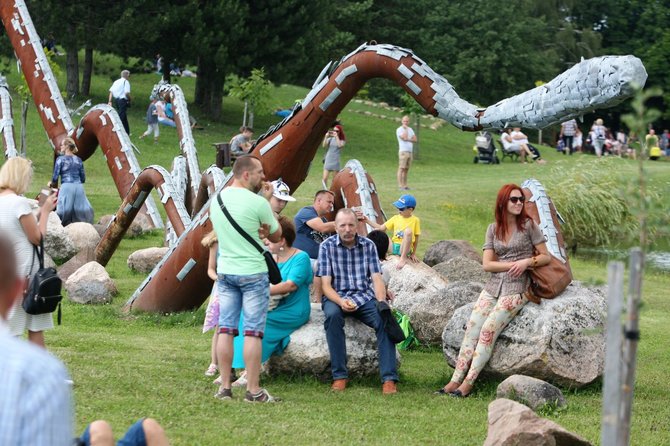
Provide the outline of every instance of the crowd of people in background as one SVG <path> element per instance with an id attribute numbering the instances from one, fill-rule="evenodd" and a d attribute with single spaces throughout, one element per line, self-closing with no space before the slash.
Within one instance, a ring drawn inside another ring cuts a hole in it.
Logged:
<path id="1" fill-rule="evenodd" d="M 642 139 L 633 133 L 626 133 L 623 129 L 613 130 L 607 127 L 602 118 L 597 118 L 593 123 L 584 140 L 582 131 L 574 119 L 562 123 L 556 147 L 559 152 L 571 155 L 576 152 L 583 153 L 593 153 L 597 157 L 610 156 L 627 157 L 635 159 L 639 150 L 642 141 L 646 149 L 646 155 L 650 160 L 655 161 L 665 157 L 670 157 L 670 130 L 666 129 L 659 135 L 654 127 L 649 127 L 648 132 Z"/>

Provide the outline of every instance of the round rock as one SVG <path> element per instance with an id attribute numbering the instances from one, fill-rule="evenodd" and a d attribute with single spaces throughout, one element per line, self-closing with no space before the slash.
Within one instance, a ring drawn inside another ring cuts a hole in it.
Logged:
<path id="1" fill-rule="evenodd" d="M 128 257 L 127 262 L 129 268 L 138 272 L 147 273 L 151 272 L 158 263 L 165 255 L 168 252 L 169 248 L 165 247 L 150 247 L 152 248 L 141 249 L 134 252 Z"/>
<path id="2" fill-rule="evenodd" d="M 74 273 L 70 275 L 64 285 L 67 292 L 69 300 L 78 303 L 85 304 L 89 304 L 111 303 L 113 296 L 117 294 L 116 286 L 103 266 L 96 262 L 90 262 L 77 269 Z"/>
<path id="3" fill-rule="evenodd" d="M 483 372 L 499 376 L 508 376 L 519 374 L 530 376 L 564 386 L 581 387 L 592 382 L 602 375 L 604 366 L 604 333 L 606 309 L 606 299 L 603 290 L 587 288 L 574 281 L 560 296 L 552 300 L 542 300 L 540 304 L 528 303 L 502 332 L 495 343 L 492 355 Z M 454 367 L 463 336 L 474 303 L 458 308 L 444 330 L 442 337 L 443 349 L 448 365 Z"/>
<path id="4" fill-rule="evenodd" d="M 481 262 L 479 262 L 467 257 L 455 257 L 451 259 L 437 264 L 433 266 L 433 269 L 441 275 L 446 280 L 451 282 L 458 281 L 480 282 L 484 283 L 489 279 L 490 274 L 484 271 Z"/>
<path id="5" fill-rule="evenodd" d="M 499 384 L 496 394 L 497 398 L 505 398 L 517 401 L 528 406 L 535 411 L 547 405 L 553 405 L 559 408 L 563 408 L 567 405 L 566 401 L 560 389 L 542 380 L 527 376 L 521 375 L 512 375 Z"/>
<path id="6" fill-rule="evenodd" d="M 330 364 L 330 357 L 324 327 L 325 317 L 320 305 L 312 302 L 310 320 L 306 324 L 291 334 L 291 340 L 283 354 L 279 356 L 273 355 L 266 364 L 266 372 L 271 375 L 283 374 L 313 375 L 324 382 L 332 379 Z M 353 317 L 346 317 L 344 330 L 346 339 L 347 365 L 350 378 L 375 375 L 379 374 L 376 336 L 374 330 L 360 322 Z M 401 356 L 397 353 L 398 365 Z"/>
<path id="7" fill-rule="evenodd" d="M 400 257 L 390 256 L 383 266 L 385 274 L 389 276 L 388 288 L 394 295 L 393 306 L 409 316 L 416 337 L 422 342 L 428 344 L 440 345 L 444 327 L 451 318 L 456 309 L 468 303 L 476 300 L 484 285 L 473 282 L 448 282 L 444 279 L 432 268 L 423 263 L 409 263 L 399 270 L 395 268 Z"/>
<path id="8" fill-rule="evenodd" d="M 432 266 L 449 260 L 456 257 L 466 257 L 476 261 L 481 264 L 482 263 L 482 259 L 480 251 L 474 248 L 472 244 L 465 240 L 442 240 L 429 247 L 424 256 L 423 260 L 427 265 Z"/>
<path id="9" fill-rule="evenodd" d="M 72 241 L 78 253 L 79 252 L 85 249 L 95 249 L 95 248 L 100 240 L 100 236 L 95 228 L 92 224 L 84 222 L 76 222 L 70 224 L 64 228 L 66 232 Z"/>

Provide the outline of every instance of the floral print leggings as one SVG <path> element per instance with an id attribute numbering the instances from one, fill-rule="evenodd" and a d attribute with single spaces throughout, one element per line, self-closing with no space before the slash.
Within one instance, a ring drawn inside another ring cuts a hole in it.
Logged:
<path id="1" fill-rule="evenodd" d="M 495 341 L 501 332 L 518 313 L 528 301 L 525 295 L 519 294 L 509 295 L 496 298 L 483 290 L 474 307 L 467 325 L 465 335 L 459 353 L 455 370 L 450 381 L 460 384 L 465 380 L 467 384 L 473 385 L 479 374 L 490 358 Z"/>

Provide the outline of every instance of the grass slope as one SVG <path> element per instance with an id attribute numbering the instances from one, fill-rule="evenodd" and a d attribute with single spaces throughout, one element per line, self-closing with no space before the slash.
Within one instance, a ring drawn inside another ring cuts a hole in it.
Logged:
<path id="1" fill-rule="evenodd" d="M 487 406 L 494 398 L 498 381 L 481 379 L 472 397 L 465 400 L 435 397 L 431 393 L 448 380 L 451 373 L 439 349 L 420 349 L 402 354 L 400 394 L 391 398 L 382 397 L 377 379 L 355 380 L 345 394 L 332 394 L 327 386 L 309 377 L 286 376 L 263 382 L 272 391 L 286 400 L 279 405 L 253 406 L 241 403 L 241 392 L 236 392 L 236 400 L 225 404 L 212 398 L 215 388 L 203 373 L 209 362 L 210 336 L 201 334 L 203 311 L 164 315 L 121 314 L 120 308 L 145 276 L 131 272 L 126 265 L 127 256 L 136 249 L 162 245 L 162 235 L 157 233 L 123 241 L 107 268 L 121 291 L 113 304 L 93 307 L 64 303 L 64 324 L 46 334 L 48 348 L 68 365 L 75 381 L 76 421 L 78 431 L 93 419 L 106 418 L 119 431 L 141 416 L 151 416 L 161 421 L 174 445 L 263 444 L 431 444 L 464 445 L 482 444 L 487 433 Z M 481 247 L 496 191 L 504 183 L 536 177 L 550 190 L 568 168 L 597 162 L 593 156 L 579 155 L 564 157 L 545 147 L 546 166 L 513 164 L 508 161 L 498 166 L 472 164 L 473 135 L 446 125 L 436 131 L 420 129 L 420 158 L 414 162 L 409 180 L 419 204 L 416 213 L 423 221 L 419 255 L 436 240 L 461 238 Z M 670 323 L 670 305 L 666 297 L 670 282 L 668 274 L 649 270 L 645 280 L 632 433 L 633 444 L 662 445 L 670 443 L 667 424 L 670 419 L 670 389 L 665 374 L 670 367 L 667 327 Z M 400 194 L 396 188 L 397 145 L 394 134 L 397 122 L 364 116 L 356 110 L 400 116 L 360 104 L 351 104 L 341 115 L 348 141 L 342 158 L 358 158 L 374 178 L 388 216 L 392 214 L 391 202 Z M 174 129 L 162 127 L 159 145 L 136 138 L 144 129 L 145 102 L 157 75 L 132 75 L 131 80 L 135 100 L 130 111 L 131 130 L 141 166 L 156 164 L 169 168 L 180 147 Z M 563 389 L 570 406 L 559 412 L 548 411 L 545 415 L 595 444 L 599 443 L 601 396 L 599 382 L 580 390 Z M 225 98 L 223 123 L 208 122 L 196 109 L 190 110 L 206 128 L 195 132 L 201 169 L 215 161 L 213 143 L 230 139 L 241 122 L 242 106 L 238 101 Z M 98 216 L 115 212 L 120 202 L 104 159 L 99 151 L 86 162 L 87 176 L 86 190 Z M 31 194 L 36 194 L 50 177 L 52 157 L 35 109 L 31 106 L 28 122 L 28 154 L 34 160 L 36 174 Z M 606 281 L 605 262 L 576 256 L 572 261 L 576 279 L 594 283 Z M 289 216 L 308 203 L 320 185 L 320 150 L 306 182 L 294 194 L 299 200 L 286 209 Z M 284 107 L 305 96 L 306 89 L 283 85 L 274 90 L 273 105 Z M 650 181 L 660 187 L 667 183 L 670 163 L 655 163 L 649 166 Z M 626 160 L 606 164 L 624 183 L 635 174 L 635 164 Z M 109 78 L 97 77 L 93 81 L 94 103 L 106 102 Z M 261 114 L 256 121 L 257 136 L 279 118 Z M 189 101 L 193 98 L 194 79 L 178 79 Z M 14 101 L 17 135 L 20 102 Z M 9 74 L 9 85 L 18 85 L 16 74 Z"/>

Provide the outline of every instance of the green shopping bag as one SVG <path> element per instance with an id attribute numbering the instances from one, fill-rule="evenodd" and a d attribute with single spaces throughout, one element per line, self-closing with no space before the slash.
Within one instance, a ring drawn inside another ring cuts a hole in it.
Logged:
<path id="1" fill-rule="evenodd" d="M 406 339 L 400 343 L 395 346 L 400 350 L 406 350 L 410 348 L 415 345 L 419 345 L 419 340 L 414 336 L 414 331 L 411 325 L 409 316 L 396 309 L 392 310 L 394 316 L 398 322 L 405 335 Z"/>

